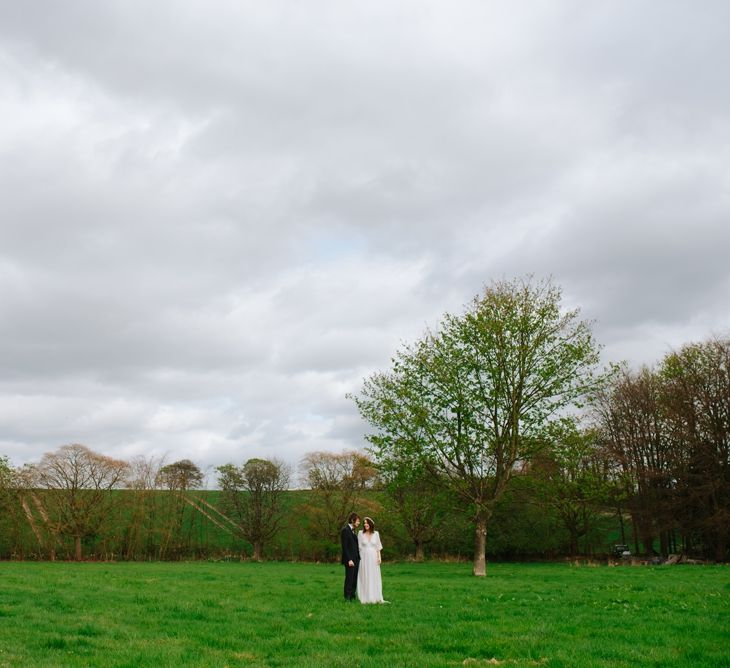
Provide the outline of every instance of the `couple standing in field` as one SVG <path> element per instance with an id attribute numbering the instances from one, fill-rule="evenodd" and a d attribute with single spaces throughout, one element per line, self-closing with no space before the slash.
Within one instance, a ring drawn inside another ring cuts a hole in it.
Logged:
<path id="1" fill-rule="evenodd" d="M 382 545 L 379 534 L 372 519 L 366 516 L 363 521 L 363 529 L 357 532 L 361 519 L 356 513 L 351 513 L 347 524 L 341 529 L 341 541 L 342 555 L 341 562 L 345 568 L 344 595 L 346 601 L 353 601 L 357 598 L 362 603 L 385 603 L 382 594 L 382 581 L 380 569 Z"/>

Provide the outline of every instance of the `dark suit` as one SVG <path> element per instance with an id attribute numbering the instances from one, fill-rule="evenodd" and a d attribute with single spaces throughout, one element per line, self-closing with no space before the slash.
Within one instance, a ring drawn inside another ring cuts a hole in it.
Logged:
<path id="1" fill-rule="evenodd" d="M 345 525 L 341 531 L 341 541 L 342 555 L 341 562 L 345 567 L 344 595 L 346 600 L 355 600 L 355 596 L 360 558 L 357 536 L 354 530 L 349 525 Z M 354 566 L 348 566 L 349 561 L 353 562 Z"/>

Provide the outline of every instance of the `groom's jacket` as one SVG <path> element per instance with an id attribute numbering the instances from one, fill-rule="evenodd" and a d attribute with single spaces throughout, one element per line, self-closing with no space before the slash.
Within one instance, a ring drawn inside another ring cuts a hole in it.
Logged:
<path id="1" fill-rule="evenodd" d="M 342 557 L 341 562 L 344 566 L 351 560 L 355 563 L 359 562 L 360 559 L 357 536 L 354 530 L 349 525 L 345 525 L 341 531 L 341 539 Z"/>

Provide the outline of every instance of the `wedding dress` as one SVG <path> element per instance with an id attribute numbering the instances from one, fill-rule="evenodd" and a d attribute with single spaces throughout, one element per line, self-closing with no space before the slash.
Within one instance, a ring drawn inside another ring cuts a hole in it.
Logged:
<path id="1" fill-rule="evenodd" d="M 360 556 L 357 587 L 357 596 L 361 603 L 384 603 L 382 592 L 382 581 L 379 560 L 379 553 L 382 548 L 379 533 L 376 531 L 371 534 L 362 531 L 358 532 L 358 541 Z"/>

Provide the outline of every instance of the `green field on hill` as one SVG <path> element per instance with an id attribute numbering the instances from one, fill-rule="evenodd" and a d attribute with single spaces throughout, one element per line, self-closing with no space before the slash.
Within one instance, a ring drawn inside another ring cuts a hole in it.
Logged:
<path id="1" fill-rule="evenodd" d="M 620 567 L 578 567 L 565 564 L 490 564 L 487 578 L 473 578 L 468 563 L 384 563 L 384 593 L 390 605 L 364 606 L 342 601 L 342 569 L 339 565 L 271 562 L 87 563 L 34 563 L 4 562 L 0 564 L 0 666 L 350 666 L 581 666 L 730 667 L 730 569 L 726 566 Z"/>

